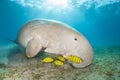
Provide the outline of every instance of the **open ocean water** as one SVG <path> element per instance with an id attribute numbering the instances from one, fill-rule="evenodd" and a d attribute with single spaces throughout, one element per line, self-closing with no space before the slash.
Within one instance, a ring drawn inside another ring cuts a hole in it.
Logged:
<path id="1" fill-rule="evenodd" d="M 0 0 L 0 80 L 120 80 L 120 0 Z M 15 41 L 18 33 L 20 29 L 24 24 L 33 19 L 42 19 L 40 18 L 56 20 L 63 22 L 71 26 L 84 35 L 88 40 L 92 46 L 94 51 L 94 59 L 91 65 L 88 66 L 84 68 L 78 69 L 76 69 L 72 67 L 68 64 L 67 63 L 60 67 L 56 66 L 52 63 L 45 64 L 45 63 L 40 62 L 40 58 L 39 56 L 31 59 L 26 58 L 25 54 L 20 52 L 20 50 L 19 46 L 15 43 L 12 41 Z"/>

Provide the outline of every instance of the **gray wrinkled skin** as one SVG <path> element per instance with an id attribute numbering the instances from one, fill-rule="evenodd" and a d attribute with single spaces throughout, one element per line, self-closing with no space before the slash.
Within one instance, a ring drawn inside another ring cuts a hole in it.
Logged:
<path id="1" fill-rule="evenodd" d="M 78 68 L 80 68 L 88 66 L 90 64 L 91 64 L 93 57 L 93 52 L 91 47 L 89 43 L 85 37 L 80 33 L 73 29 L 69 26 L 61 22 L 55 21 L 53 20 L 42 19 L 38 20 L 33 20 L 29 22 L 25 25 L 22 28 L 19 33 L 18 38 L 18 43 L 22 45 L 22 46 L 26 48 L 26 54 L 30 54 L 30 57 L 32 57 L 36 56 L 44 47 L 45 51 L 51 54 L 59 55 L 63 55 L 65 57 L 67 55 L 75 55 L 79 57 L 83 60 L 83 62 L 78 64 L 77 63 L 73 63 L 69 62 L 71 64 L 75 67 Z"/>

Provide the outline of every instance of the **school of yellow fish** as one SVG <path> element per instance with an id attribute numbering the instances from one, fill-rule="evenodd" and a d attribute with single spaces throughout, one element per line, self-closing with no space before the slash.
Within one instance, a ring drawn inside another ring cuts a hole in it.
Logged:
<path id="1" fill-rule="evenodd" d="M 55 65 L 60 66 L 64 65 L 64 62 L 67 60 L 69 60 L 74 63 L 82 63 L 82 59 L 77 56 L 71 55 L 70 56 L 66 56 L 66 58 L 65 58 L 62 56 L 57 56 L 55 60 L 53 58 L 49 57 L 47 57 L 41 60 L 42 62 L 49 63 L 54 62 Z"/>

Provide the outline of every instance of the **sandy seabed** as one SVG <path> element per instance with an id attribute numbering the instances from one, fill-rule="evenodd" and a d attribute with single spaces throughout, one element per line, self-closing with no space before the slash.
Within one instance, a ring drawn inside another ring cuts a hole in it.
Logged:
<path id="1" fill-rule="evenodd" d="M 64 64 L 64 66 L 57 66 L 52 63 L 43 63 L 41 62 L 39 57 L 38 57 L 31 59 L 27 59 L 24 54 L 19 53 L 9 58 L 7 64 L 0 64 L 0 80 L 120 80 L 120 47 L 113 47 L 107 48 L 109 47 L 105 47 L 103 48 L 94 48 L 94 59 L 92 64 L 84 68 L 80 69 L 76 69 L 72 67 L 72 66 L 67 63 Z"/>

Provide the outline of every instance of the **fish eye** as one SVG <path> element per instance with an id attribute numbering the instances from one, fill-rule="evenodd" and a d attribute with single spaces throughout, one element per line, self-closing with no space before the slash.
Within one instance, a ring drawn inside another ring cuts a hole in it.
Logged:
<path id="1" fill-rule="evenodd" d="M 75 38 L 73 39 L 77 41 L 77 38 Z"/>

